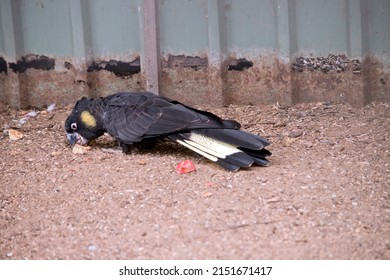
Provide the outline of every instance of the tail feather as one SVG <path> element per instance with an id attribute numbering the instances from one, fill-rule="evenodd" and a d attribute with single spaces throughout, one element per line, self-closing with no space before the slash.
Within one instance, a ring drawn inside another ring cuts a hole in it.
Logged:
<path id="1" fill-rule="evenodd" d="M 254 161 L 257 165 L 263 166 L 267 166 L 269 165 L 269 161 L 265 158 L 272 155 L 272 153 L 268 151 L 268 150 L 264 148 L 260 150 L 253 150 L 245 148 L 238 148 L 247 154 L 253 157 Z"/>
<path id="2" fill-rule="evenodd" d="M 245 131 L 234 129 L 199 129 L 195 132 L 206 137 L 212 138 L 220 141 L 228 143 L 237 147 L 241 147 L 253 150 L 260 150 L 264 147 L 270 145 L 270 142 L 261 136 L 255 135 Z"/>
<path id="3" fill-rule="evenodd" d="M 240 168 L 240 166 L 235 165 L 228 162 L 222 160 L 219 160 L 217 161 L 218 165 L 219 165 L 223 168 L 229 171 L 235 172 L 239 170 Z"/>
<path id="4" fill-rule="evenodd" d="M 173 134 L 168 136 L 168 138 L 188 148 L 212 161 L 217 163 L 222 167 L 231 171 L 236 171 L 240 169 L 249 167 L 254 163 L 261 166 L 267 166 L 270 162 L 265 158 L 272 153 L 263 148 L 270 144 L 266 139 L 243 131 L 232 129 L 198 129 L 190 132 Z"/>
<path id="5" fill-rule="evenodd" d="M 204 148 L 202 151 L 202 147 L 200 147 L 193 142 L 186 141 L 181 139 L 177 135 L 175 136 L 170 136 L 169 138 L 199 154 L 212 161 L 217 163 L 224 168 L 230 171 L 238 171 L 240 167 L 239 165 L 236 165 L 230 162 L 217 157 L 203 150 L 205 150 Z"/>

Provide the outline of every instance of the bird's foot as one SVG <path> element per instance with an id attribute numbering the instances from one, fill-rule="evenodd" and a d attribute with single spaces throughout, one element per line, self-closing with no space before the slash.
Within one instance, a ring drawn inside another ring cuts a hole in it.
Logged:
<path id="1" fill-rule="evenodd" d="M 123 142 L 119 142 L 120 148 L 121 146 L 122 151 L 124 154 L 137 153 L 139 151 L 138 148 L 133 145 L 124 143 Z"/>

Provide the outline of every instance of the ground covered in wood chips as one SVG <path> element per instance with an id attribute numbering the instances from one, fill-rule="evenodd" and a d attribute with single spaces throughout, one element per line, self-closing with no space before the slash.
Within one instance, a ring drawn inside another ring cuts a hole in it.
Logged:
<path id="1" fill-rule="evenodd" d="M 360 109 L 338 104 L 319 103 L 298 105 L 293 107 L 267 106 L 230 107 L 211 110 L 221 116 L 238 120 L 246 130 L 265 136 L 271 141 L 272 161 L 270 167 L 255 167 L 234 173 L 229 172 L 183 148 L 170 144 L 162 144 L 150 151 L 129 155 L 121 155 L 114 140 L 107 136 L 100 139 L 84 154 L 75 154 L 66 142 L 63 123 L 72 107 L 56 108 L 50 112 L 37 108 L 38 115 L 31 114 L 25 117 L 32 110 L 22 111 L 12 110 L 2 104 L 0 116 L 0 259 L 390 259 L 390 104 L 374 103 Z M 195 163 L 197 172 L 178 175 L 175 170 L 177 163 L 188 159 Z"/>

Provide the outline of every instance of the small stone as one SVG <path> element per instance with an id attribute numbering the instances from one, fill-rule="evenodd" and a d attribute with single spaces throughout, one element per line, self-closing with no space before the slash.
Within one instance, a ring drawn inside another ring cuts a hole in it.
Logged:
<path id="1" fill-rule="evenodd" d="M 91 251 L 92 252 L 97 250 L 97 246 L 95 245 L 89 245 L 88 247 L 88 251 Z"/>
<path id="2" fill-rule="evenodd" d="M 295 138 L 299 137 L 303 135 L 303 130 L 294 130 L 290 132 L 288 136 L 290 138 Z"/>

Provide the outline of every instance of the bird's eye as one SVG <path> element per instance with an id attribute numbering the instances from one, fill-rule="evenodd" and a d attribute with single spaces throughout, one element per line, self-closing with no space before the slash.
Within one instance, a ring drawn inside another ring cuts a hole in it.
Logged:
<path id="1" fill-rule="evenodd" d="M 78 129 L 77 128 L 77 123 L 72 123 L 71 125 L 71 129 L 74 130 Z"/>

